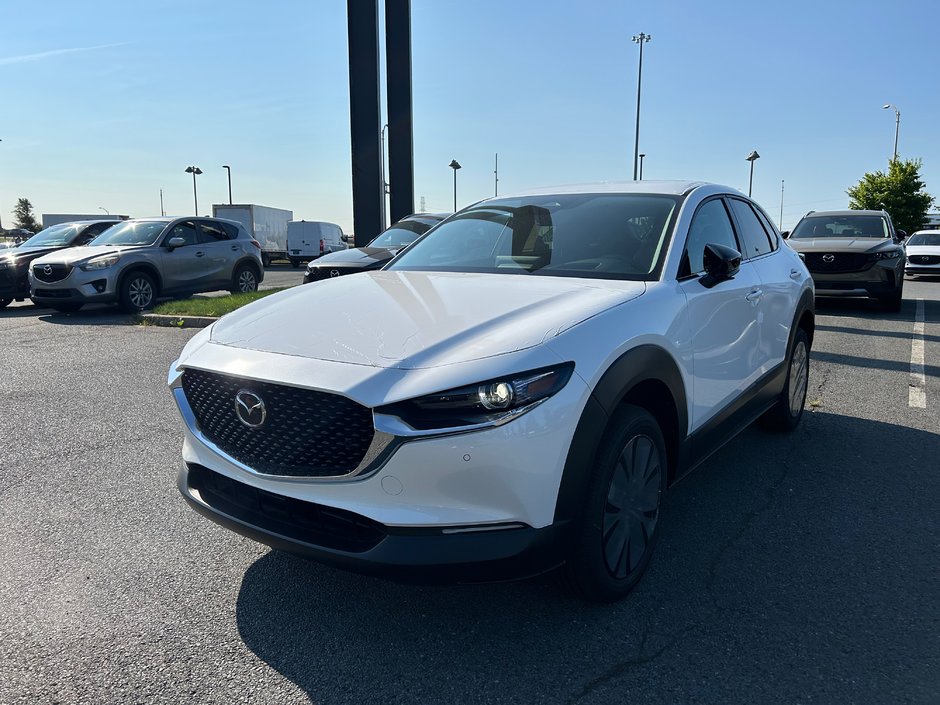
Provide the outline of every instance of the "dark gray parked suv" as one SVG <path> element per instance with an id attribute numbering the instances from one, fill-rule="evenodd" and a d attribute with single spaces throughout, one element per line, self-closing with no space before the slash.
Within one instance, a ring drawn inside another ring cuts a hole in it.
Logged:
<path id="1" fill-rule="evenodd" d="M 254 291 L 263 279 L 260 246 L 240 223 L 221 219 L 220 218 L 157 218 L 129 220 L 109 228 L 87 246 L 55 252 L 34 260 L 29 272 L 30 294 L 35 301 L 61 311 L 76 311 L 86 303 L 117 303 L 124 312 L 132 312 L 150 308 L 158 297 L 183 296 L 199 292 L 227 289 L 234 293 Z"/>
<path id="2" fill-rule="evenodd" d="M 888 213 L 884 211 L 866 210 L 842 210 L 822 212 L 811 212 L 804 216 L 789 235 L 787 241 L 791 248 L 800 253 L 813 278 L 817 296 L 859 296 L 875 298 L 883 302 L 889 310 L 900 311 L 903 294 L 905 255 L 903 243 L 906 233 L 896 230 Z"/>

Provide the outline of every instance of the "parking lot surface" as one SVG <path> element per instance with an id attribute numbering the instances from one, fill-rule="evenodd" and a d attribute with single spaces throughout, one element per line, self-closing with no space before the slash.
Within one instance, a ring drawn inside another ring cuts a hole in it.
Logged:
<path id="1" fill-rule="evenodd" d="M 4 357 L 0 394 L 0 703 L 823 703 L 940 703 L 940 572 L 936 567 L 940 525 L 940 281 L 908 280 L 901 314 L 885 313 L 869 302 L 840 300 L 819 303 L 807 412 L 794 435 L 777 435 L 750 428 L 672 490 L 667 500 L 660 543 L 647 574 L 630 598 L 610 606 L 589 605 L 572 598 L 549 577 L 521 583 L 464 587 L 404 586 L 341 572 L 275 552 L 209 523 L 186 507 L 175 487 L 182 427 L 165 385 L 167 368 L 194 331 L 135 326 L 111 309 L 92 307 L 68 316 L 20 303 L 0 312 Z M 917 310 L 922 311 L 923 407 L 912 405 L 913 364 Z M 301 272 L 279 267 L 286 279 Z"/>

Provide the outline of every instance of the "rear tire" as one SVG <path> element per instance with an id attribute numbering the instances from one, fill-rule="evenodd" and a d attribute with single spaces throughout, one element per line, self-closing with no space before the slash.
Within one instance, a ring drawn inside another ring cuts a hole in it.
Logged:
<path id="1" fill-rule="evenodd" d="M 787 360 L 787 376 L 784 387 L 776 404 L 761 417 L 761 425 L 772 431 L 789 432 L 794 430 L 799 423 L 804 411 L 808 387 L 810 356 L 810 345 L 808 335 L 804 329 L 798 328 L 795 334 L 793 345 Z"/>
<path id="2" fill-rule="evenodd" d="M 635 587 L 647 567 L 658 537 L 658 527 L 667 480 L 667 457 L 663 435 L 654 417 L 642 408 L 625 404 L 614 416 L 597 453 L 584 508 L 577 527 L 572 551 L 563 570 L 570 586 L 583 597 L 591 601 L 610 602 L 623 598 Z"/>
<path id="3" fill-rule="evenodd" d="M 271 257 L 266 253 L 262 253 L 261 257 L 262 261 L 262 265 L 265 269 L 271 265 Z"/>
<path id="4" fill-rule="evenodd" d="M 61 313 L 72 313 L 76 312 L 82 308 L 84 304 L 82 303 L 58 303 L 56 304 L 50 304 L 49 307 Z"/>
<path id="5" fill-rule="evenodd" d="M 232 285 L 229 291 L 233 294 L 255 292 L 258 287 L 258 278 L 254 268 L 247 264 L 242 264 L 237 267 L 233 275 Z"/>
<path id="6" fill-rule="evenodd" d="M 148 274 L 142 271 L 132 271 L 122 279 L 119 289 L 119 309 L 125 313 L 135 313 L 152 307 L 156 298 L 156 288 L 153 278 Z"/>
<path id="7" fill-rule="evenodd" d="M 290 263 L 292 267 L 296 269 L 300 267 L 301 262 L 299 259 L 295 258 L 290 258 Z"/>

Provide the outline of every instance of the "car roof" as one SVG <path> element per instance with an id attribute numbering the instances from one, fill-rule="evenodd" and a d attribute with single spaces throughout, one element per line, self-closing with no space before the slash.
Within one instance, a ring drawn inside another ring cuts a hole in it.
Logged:
<path id="1" fill-rule="evenodd" d="M 884 216 L 885 212 L 881 210 L 862 210 L 846 209 L 844 210 L 816 211 L 809 213 L 805 217 L 817 217 L 822 216 L 826 217 L 841 216 L 852 216 L 856 215 L 861 216 Z"/>
<path id="2" fill-rule="evenodd" d="M 940 234 L 940 229 L 925 229 L 916 231 L 911 235 L 924 234 Z"/>
<path id="3" fill-rule="evenodd" d="M 539 188 L 496 197 L 503 198 L 537 195 L 591 194 L 600 193 L 619 193 L 656 194 L 681 196 L 701 187 L 717 187 L 716 190 L 733 193 L 740 193 L 735 189 L 703 181 L 669 180 L 646 180 L 642 181 L 615 181 L 574 184 Z"/>

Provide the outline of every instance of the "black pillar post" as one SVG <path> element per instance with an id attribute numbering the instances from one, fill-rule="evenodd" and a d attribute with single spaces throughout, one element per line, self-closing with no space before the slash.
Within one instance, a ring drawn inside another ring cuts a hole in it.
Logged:
<path id="1" fill-rule="evenodd" d="M 388 139 L 390 208 L 391 224 L 414 212 L 413 113 L 412 90 L 410 0 L 385 0 L 387 97 L 389 135 Z"/>
<path id="2" fill-rule="evenodd" d="M 354 234 L 356 246 L 363 246 L 383 230 L 384 193 L 379 146 L 381 124 L 379 66 L 378 0 L 347 0 L 352 169 Z"/>

